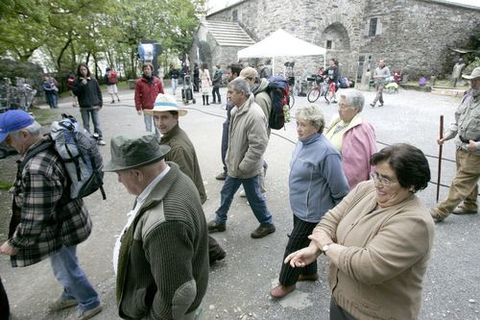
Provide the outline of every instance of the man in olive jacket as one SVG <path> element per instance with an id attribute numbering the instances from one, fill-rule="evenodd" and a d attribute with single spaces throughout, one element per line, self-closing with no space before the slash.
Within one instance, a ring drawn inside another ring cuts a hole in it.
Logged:
<path id="1" fill-rule="evenodd" d="M 116 172 L 120 181 L 132 195 L 137 196 L 134 209 L 129 213 L 129 218 L 122 236 L 117 241 L 114 251 L 114 266 L 117 266 L 117 282 L 116 295 L 120 317 L 127 319 L 164 319 L 187 320 L 196 319 L 201 311 L 199 307 L 207 289 L 208 273 L 207 229 L 199 195 L 191 179 L 181 172 L 178 166 L 172 162 L 167 162 L 163 159 L 171 148 L 158 143 L 157 136 L 152 134 L 139 137 L 116 136 L 111 141 L 111 153 L 112 159 L 105 167 L 105 171 Z"/>
<path id="2" fill-rule="evenodd" d="M 178 108 L 176 101 L 173 97 L 164 94 L 160 94 L 157 98 L 153 109 L 144 112 L 149 113 L 153 116 L 155 125 L 162 135 L 160 142 L 161 144 L 168 145 L 171 149 L 165 157 L 165 160 L 174 162 L 179 165 L 180 170 L 188 176 L 194 183 L 199 193 L 202 206 L 207 199 L 207 195 L 205 189 L 198 160 L 195 149 L 187 134 L 179 125 L 179 116 L 185 116 L 188 110 Z M 210 264 L 214 263 L 225 258 L 226 254 L 225 252 L 213 237 L 209 236 L 208 240 L 209 244 L 209 258 Z"/>
<path id="3" fill-rule="evenodd" d="M 268 144 L 267 121 L 264 113 L 255 101 L 247 81 L 241 77 L 229 82 L 227 97 L 235 106 L 232 110 L 229 132 L 228 146 L 226 158 L 227 170 L 227 177 L 221 192 L 221 206 L 217 209 L 215 219 L 208 223 L 209 232 L 220 232 L 226 230 L 227 213 L 237 190 L 242 184 L 251 208 L 260 224 L 258 228 L 250 234 L 252 238 L 262 238 L 275 231 L 271 215 L 267 207 L 265 199 L 260 192 L 259 177 L 263 169 L 263 155 Z"/>

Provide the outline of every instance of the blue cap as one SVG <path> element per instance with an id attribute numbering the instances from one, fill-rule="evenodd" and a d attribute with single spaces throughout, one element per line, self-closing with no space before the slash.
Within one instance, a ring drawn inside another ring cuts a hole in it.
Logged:
<path id="1" fill-rule="evenodd" d="M 5 140 L 9 133 L 22 129 L 29 126 L 34 122 L 34 118 L 28 113 L 22 110 L 10 110 L 1 114 L 0 115 L 0 142 L 3 142 Z"/>

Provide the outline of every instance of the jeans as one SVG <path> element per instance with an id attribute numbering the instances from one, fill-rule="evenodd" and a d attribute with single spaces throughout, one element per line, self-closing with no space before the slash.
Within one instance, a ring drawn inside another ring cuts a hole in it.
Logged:
<path id="1" fill-rule="evenodd" d="M 219 104 L 220 102 L 221 104 L 221 96 L 219 91 L 219 87 L 217 86 L 213 86 L 212 93 L 213 98 L 213 102 L 214 104 L 217 100 Z"/>
<path id="2" fill-rule="evenodd" d="M 175 95 L 176 93 L 176 89 L 178 85 L 178 79 L 173 79 L 172 77 L 171 81 L 172 91 L 172 95 Z"/>
<path id="3" fill-rule="evenodd" d="M 84 128 L 90 133 L 91 133 L 90 128 L 90 118 L 91 116 L 94 128 L 94 132 L 97 133 L 100 139 L 103 137 L 99 122 L 99 110 L 92 109 L 88 110 L 84 109 L 81 108 L 80 110 L 83 124 Z"/>
<path id="4" fill-rule="evenodd" d="M 73 298 L 78 302 L 80 311 L 90 310 L 101 304 L 97 293 L 89 282 L 83 270 L 80 268 L 76 254 L 76 246 L 67 247 L 63 246 L 61 249 L 50 257 L 51 265 L 56 279 L 63 285 L 64 289 L 62 296 L 63 299 L 71 299 Z"/>
<path id="5" fill-rule="evenodd" d="M 57 102 L 58 99 L 56 93 L 52 92 L 46 92 L 46 101 L 49 106 L 51 109 L 56 108 L 58 107 Z"/>
<path id="6" fill-rule="evenodd" d="M 152 132 L 153 122 L 153 115 L 146 114 L 144 111 L 143 114 L 144 120 L 146 131 L 150 133 Z"/>
<path id="7" fill-rule="evenodd" d="M 221 204 L 216 213 L 216 218 L 215 220 L 217 224 L 225 224 L 227 220 L 227 214 L 236 192 L 239 188 L 242 184 L 248 201 L 253 212 L 259 223 L 264 224 L 272 224 L 272 217 L 266 205 L 265 199 L 260 190 L 259 180 L 258 176 L 246 179 L 235 178 L 227 175 L 227 176 L 221 191 Z"/>

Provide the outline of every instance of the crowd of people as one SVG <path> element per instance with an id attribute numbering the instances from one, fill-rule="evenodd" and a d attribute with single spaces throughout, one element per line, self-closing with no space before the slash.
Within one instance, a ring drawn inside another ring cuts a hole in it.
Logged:
<path id="1" fill-rule="evenodd" d="M 431 210 L 427 209 L 415 193 L 426 188 L 431 177 L 427 159 L 421 150 L 410 144 L 394 144 L 377 151 L 374 127 L 360 116 L 366 100 L 360 91 L 353 89 L 334 91 L 331 99 L 338 102 L 338 116 L 327 126 L 319 105 L 299 106 L 295 115 L 298 140 L 292 153 L 288 178 L 289 203 L 293 218 L 292 229 L 280 265 L 279 284 L 269 292 L 274 299 L 281 299 L 295 290 L 297 281 L 318 281 L 317 258 L 323 253 L 329 260 L 330 319 L 417 319 L 422 299 L 422 282 L 433 247 L 434 221 L 442 221 L 452 212 L 458 214 L 478 214 L 477 199 L 480 170 L 480 67 L 464 77 L 472 83 L 455 114 L 455 121 L 446 135 L 437 139 L 439 144 L 456 137 L 457 153 L 457 171 L 447 199 Z M 224 167 L 216 179 L 224 181 L 214 219 L 207 222 L 202 206 L 207 197 L 195 148 L 188 135 L 180 126 L 180 117 L 187 116 L 187 110 L 178 106 L 175 98 L 164 94 L 163 82 L 153 75 L 153 65 L 146 63 L 135 85 L 135 109 L 144 117 L 146 133 L 139 135 L 123 134 L 110 138 L 110 156 L 103 171 L 115 173 L 127 192 L 137 197 L 113 250 L 113 266 L 116 276 L 116 299 L 119 317 L 127 319 L 199 319 L 202 313 L 201 302 L 207 290 L 209 266 L 228 254 L 209 233 L 227 232 L 228 213 L 234 196 L 242 185 L 258 227 L 249 234 L 255 240 L 277 232 L 265 195 L 266 164 L 264 157 L 270 138 L 269 117 L 272 111 L 272 99 L 265 91 L 268 82 L 257 69 L 233 64 L 226 68 L 227 88 L 226 119 L 222 129 L 221 157 Z M 30 114 L 20 110 L 11 110 L 0 115 L 0 139 L 16 149 L 27 161 L 19 167 L 13 190 L 12 217 L 8 239 L 0 247 L 0 254 L 11 256 L 12 267 L 31 265 L 50 258 L 53 273 L 64 289 L 58 299 L 49 305 L 49 310 L 53 312 L 77 306 L 77 312 L 68 319 L 91 319 L 103 310 L 99 297 L 80 266 L 75 248 L 89 237 L 93 225 L 83 199 L 70 199 L 68 191 L 69 181 L 59 155 L 49 148 L 29 158 L 28 154 L 45 139 L 40 133 L 40 126 Z M 99 145 L 105 145 L 98 115 L 104 103 L 99 85 L 85 64 L 79 64 L 72 90 L 77 98 L 84 127 L 88 132 L 91 117 Z M 199 69 L 199 83 L 205 105 L 213 85 L 213 101 L 222 102 L 218 93 L 219 65 L 211 80 L 206 64 Z M 387 72 L 384 61 L 380 61 L 374 76 L 377 80 L 377 95 L 373 103 L 383 104 L 382 89 Z M 333 58 L 326 73 L 334 83 L 338 67 Z M 9 307 L 4 289 L 0 285 L 0 305 Z M 114 104 L 117 91 L 113 87 L 108 90 Z"/>

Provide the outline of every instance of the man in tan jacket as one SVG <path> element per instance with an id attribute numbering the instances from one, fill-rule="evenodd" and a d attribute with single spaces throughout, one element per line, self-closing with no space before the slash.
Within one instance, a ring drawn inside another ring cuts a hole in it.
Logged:
<path id="1" fill-rule="evenodd" d="M 275 231 L 271 215 L 266 205 L 265 199 L 261 194 L 258 175 L 263 171 L 263 156 L 268 143 L 267 126 L 267 120 L 261 108 L 255 102 L 247 81 L 241 78 L 237 78 L 228 84 L 227 98 L 235 106 L 232 110 L 231 120 L 229 128 L 229 138 L 226 158 L 227 170 L 227 177 L 221 192 L 221 206 L 217 209 L 215 219 L 208 223 L 208 229 L 210 233 L 226 231 L 227 214 L 235 193 L 242 184 L 253 212 L 260 224 L 258 228 L 251 233 L 251 238 L 261 238 Z"/>

